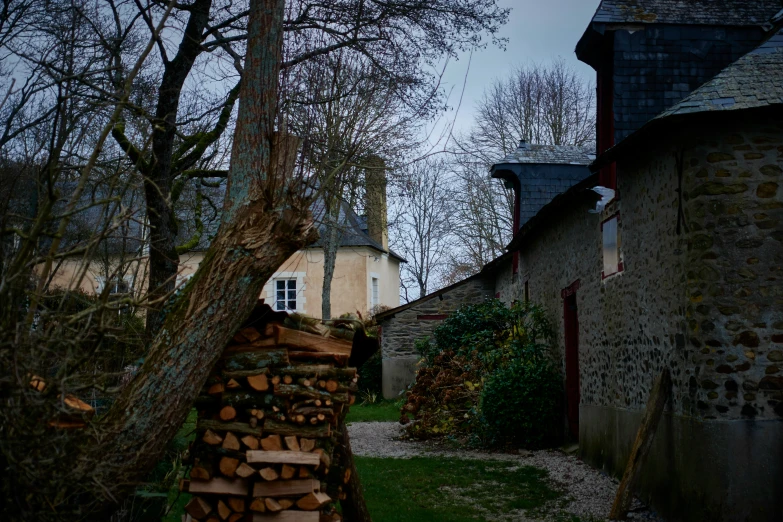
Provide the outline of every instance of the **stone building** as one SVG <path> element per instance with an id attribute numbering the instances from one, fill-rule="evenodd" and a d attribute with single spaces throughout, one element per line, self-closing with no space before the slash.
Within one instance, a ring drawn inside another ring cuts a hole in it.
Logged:
<path id="1" fill-rule="evenodd" d="M 678 101 L 664 90 L 632 91 L 631 99 L 615 93 L 615 110 L 599 114 L 598 131 L 614 125 L 615 139 L 590 167 L 594 174 L 556 198 L 518 231 L 508 249 L 519 254 L 517 277 L 510 262 L 500 273 L 495 292 L 508 302 L 527 297 L 553 312 L 568 404 L 565 416 L 569 431 L 578 440 L 584 460 L 621 476 L 654 378 L 666 367 L 674 379 L 667 410 L 642 473 L 638 493 L 670 520 L 783 520 L 783 453 L 783 192 L 779 191 L 783 162 L 783 29 L 767 33 L 755 47 Z M 648 96 L 657 101 L 675 100 L 643 125 L 624 116 Z M 590 213 L 598 197 L 590 189 L 600 184 L 616 190 L 616 196 L 600 213 Z M 666 32 L 666 23 L 637 30 L 629 37 L 641 41 Z M 626 38 L 628 29 L 616 29 L 614 43 Z"/>
<path id="2" fill-rule="evenodd" d="M 438 325 L 452 313 L 465 304 L 480 302 L 493 297 L 494 293 L 496 276 L 494 268 L 501 263 L 495 263 L 486 266 L 480 273 L 414 301 L 376 315 L 375 319 L 381 326 L 382 376 L 382 390 L 384 398 L 391 399 L 397 398 L 415 379 L 417 364 L 421 358 L 414 345 L 416 340 L 430 336 Z M 511 256 L 505 256 L 498 260 L 503 261 Z"/>
<path id="3" fill-rule="evenodd" d="M 508 303 L 525 298 L 547 307 L 556 330 L 555 355 L 561 362 L 566 396 L 564 423 L 585 461 L 618 477 L 623 473 L 654 378 L 668 368 L 673 380 L 665 412 L 641 475 L 637 494 L 669 520 L 783 521 L 783 314 L 783 101 L 783 6 L 778 2 L 639 0 L 604 0 L 577 48 L 578 56 L 596 69 L 599 94 L 597 136 L 598 156 L 582 179 L 555 196 L 519 226 L 505 256 L 494 263 L 494 295 Z M 493 174 L 506 180 L 516 175 L 518 207 L 523 207 L 529 186 L 524 149 L 493 166 Z M 598 203 L 597 186 L 614 191 L 611 200 Z"/>

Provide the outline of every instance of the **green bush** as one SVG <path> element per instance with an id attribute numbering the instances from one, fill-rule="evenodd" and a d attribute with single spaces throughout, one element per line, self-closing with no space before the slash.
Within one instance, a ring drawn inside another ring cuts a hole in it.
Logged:
<path id="1" fill-rule="evenodd" d="M 379 350 L 369 358 L 358 370 L 359 374 L 358 387 L 361 391 L 373 393 L 380 395 L 382 390 L 382 359 L 380 350 Z"/>
<path id="2" fill-rule="evenodd" d="M 532 360 L 516 359 L 493 373 L 485 384 L 481 397 L 481 412 L 488 442 L 493 445 L 501 445 L 510 444 L 527 447 L 541 447 L 556 438 L 561 391 L 561 381 L 558 374 L 549 362 L 543 359 Z"/>
<path id="3" fill-rule="evenodd" d="M 538 446 L 549 440 L 556 431 L 561 382 L 551 358 L 552 329 L 544 308 L 526 303 L 506 307 L 500 300 L 495 299 L 462 307 L 435 329 L 432 338 L 419 339 L 414 345 L 426 360 L 426 365 L 418 371 L 416 381 L 409 391 L 403 412 L 415 415 L 416 422 L 409 426 L 408 434 L 416 439 L 445 436 L 458 438 L 485 446 L 511 443 Z"/>

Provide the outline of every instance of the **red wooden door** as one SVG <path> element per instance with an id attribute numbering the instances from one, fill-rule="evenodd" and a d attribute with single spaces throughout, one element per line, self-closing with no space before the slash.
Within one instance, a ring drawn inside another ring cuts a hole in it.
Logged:
<path id="1" fill-rule="evenodd" d="M 576 292 L 564 297 L 565 354 L 567 418 L 570 435 L 578 441 L 580 391 L 578 345 L 579 331 L 577 309 Z"/>

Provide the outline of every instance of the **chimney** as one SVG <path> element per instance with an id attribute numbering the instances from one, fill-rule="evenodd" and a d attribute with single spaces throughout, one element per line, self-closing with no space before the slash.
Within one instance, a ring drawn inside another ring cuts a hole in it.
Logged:
<path id="1" fill-rule="evenodd" d="M 388 233 L 386 192 L 387 180 L 385 169 L 385 163 L 379 156 L 371 156 L 365 162 L 365 175 L 366 191 L 365 210 L 369 237 L 381 244 L 384 250 L 388 250 Z"/>

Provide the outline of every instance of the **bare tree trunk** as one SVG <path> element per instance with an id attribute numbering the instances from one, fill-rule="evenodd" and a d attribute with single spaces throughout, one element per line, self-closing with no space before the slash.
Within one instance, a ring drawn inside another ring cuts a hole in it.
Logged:
<path id="1" fill-rule="evenodd" d="M 152 133 L 152 158 L 144 179 L 144 185 L 150 230 L 149 269 L 149 298 L 155 304 L 147 313 L 146 331 L 151 339 L 161 327 L 163 319 L 162 311 L 164 298 L 174 290 L 179 260 L 176 248 L 176 240 L 178 229 L 172 198 L 173 172 L 172 163 L 178 112 L 182 88 L 198 55 L 204 50 L 201 45 L 205 28 L 208 22 L 212 0 L 196 0 L 189 9 L 190 14 L 186 28 L 176 56 L 165 64 L 158 96 L 158 101 Z"/>
<path id="2" fill-rule="evenodd" d="M 290 255 L 313 240 L 315 233 L 306 202 L 284 201 L 282 195 L 288 193 L 280 177 L 285 177 L 285 171 L 272 166 L 272 142 L 282 48 L 284 0 L 250 0 L 249 38 L 244 79 L 221 227 L 205 258 L 180 298 L 174 302 L 150 348 L 141 371 L 115 402 L 102 422 L 101 439 L 84 445 L 85 456 L 77 461 L 86 469 L 76 470 L 76 476 L 89 477 L 105 486 L 107 498 L 100 500 L 106 512 L 160 460 L 166 444 L 184 420 L 194 400 L 226 344 L 256 303 L 264 283 Z"/>
<path id="3" fill-rule="evenodd" d="M 341 223 L 339 222 L 341 201 L 339 197 L 327 193 L 323 197 L 333 199 L 326 206 L 326 211 L 324 215 L 325 234 L 322 240 L 322 247 L 324 255 L 324 270 L 322 290 L 322 319 L 326 320 L 331 319 L 331 287 L 335 269 L 337 253 L 341 240 L 342 234 Z"/>

